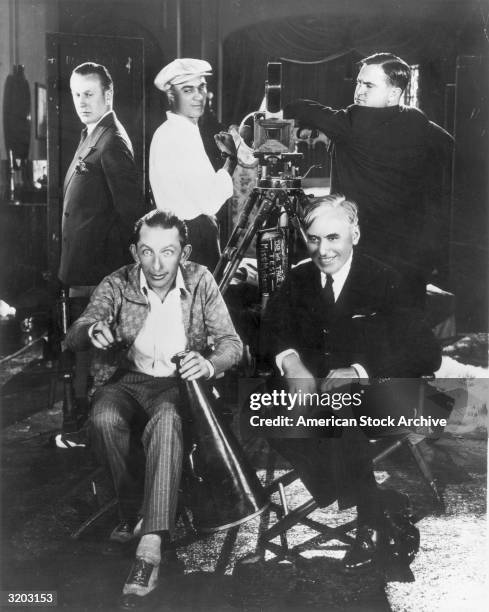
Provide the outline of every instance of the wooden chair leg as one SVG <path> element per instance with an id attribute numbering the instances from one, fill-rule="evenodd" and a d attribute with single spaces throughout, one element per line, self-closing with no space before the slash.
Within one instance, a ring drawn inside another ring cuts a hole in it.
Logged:
<path id="1" fill-rule="evenodd" d="M 50 411 L 54 409 L 54 405 L 56 401 L 56 396 L 58 385 L 59 369 L 57 360 L 53 365 L 53 371 L 51 372 L 49 385 L 48 406 L 48 410 Z"/>
<path id="2" fill-rule="evenodd" d="M 71 539 L 78 539 L 82 534 L 86 530 L 99 520 L 103 516 L 118 504 L 118 500 L 114 498 L 109 501 L 103 505 L 96 511 L 77 528 L 71 535 Z"/>
<path id="3" fill-rule="evenodd" d="M 378 464 L 397 450 L 404 444 L 405 440 L 403 438 L 402 440 L 398 440 L 386 448 L 380 453 L 373 458 L 372 463 L 374 466 Z"/>
<path id="4" fill-rule="evenodd" d="M 435 481 L 433 474 L 422 453 L 417 447 L 417 444 L 411 441 L 408 436 L 407 441 L 408 447 L 419 469 L 439 504 L 443 506 L 443 500 Z"/>
<path id="5" fill-rule="evenodd" d="M 407 444 L 409 450 L 415 461 L 418 468 L 433 494 L 438 504 L 442 506 L 444 505 L 443 499 L 437 486 L 431 470 L 425 459 L 421 450 L 417 446 L 419 439 L 416 441 L 412 440 L 409 434 L 390 445 L 375 457 L 372 461 L 373 465 L 376 465 L 396 451 L 403 445 Z"/>
<path id="6" fill-rule="evenodd" d="M 282 508 L 279 514 L 277 515 L 279 519 L 283 519 L 287 515 L 289 514 L 288 504 L 285 492 L 284 484 L 280 481 L 278 488 Z M 281 546 L 283 550 L 287 553 L 289 549 L 286 531 L 283 531 L 280 535 Z"/>

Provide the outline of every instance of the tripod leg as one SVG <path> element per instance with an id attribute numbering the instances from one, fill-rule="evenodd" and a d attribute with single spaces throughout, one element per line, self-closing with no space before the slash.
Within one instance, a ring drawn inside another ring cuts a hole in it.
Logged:
<path id="1" fill-rule="evenodd" d="M 251 193 L 242 211 L 239 216 L 237 223 L 224 249 L 214 270 L 213 275 L 218 284 L 222 278 L 223 274 L 228 263 L 232 257 L 241 234 L 248 224 L 249 217 L 255 205 L 259 198 L 259 190 L 255 188 Z"/>
<path id="2" fill-rule="evenodd" d="M 224 294 L 228 287 L 245 253 L 252 241 L 254 236 L 259 228 L 263 226 L 269 213 L 273 210 L 275 196 L 272 198 L 263 198 L 252 225 L 248 229 L 241 243 L 232 255 L 228 266 L 219 285 L 220 293 Z"/>
<path id="3" fill-rule="evenodd" d="M 113 498 L 102 506 L 85 521 L 80 526 L 80 527 L 73 532 L 70 537 L 73 539 L 78 539 L 84 531 L 92 525 L 100 518 L 115 507 L 118 503 L 118 499 Z"/>
<path id="4" fill-rule="evenodd" d="M 297 235 L 300 236 L 305 246 L 307 246 L 307 236 L 300 219 L 303 213 L 303 207 L 301 201 L 305 199 L 307 203 L 307 197 L 301 190 L 298 194 L 294 195 L 292 199 L 287 198 L 284 203 L 284 206 L 290 222 Z"/>

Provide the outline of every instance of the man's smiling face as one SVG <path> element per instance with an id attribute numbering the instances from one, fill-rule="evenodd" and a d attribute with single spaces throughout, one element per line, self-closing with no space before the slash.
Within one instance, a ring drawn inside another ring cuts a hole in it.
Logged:
<path id="1" fill-rule="evenodd" d="M 340 208 L 332 208 L 322 212 L 312 223 L 306 231 L 308 241 L 307 245 L 310 257 L 321 271 L 327 274 L 334 274 L 340 270 L 348 260 L 354 247 L 359 242 L 360 232 L 358 226 L 351 224 L 345 211 Z"/>

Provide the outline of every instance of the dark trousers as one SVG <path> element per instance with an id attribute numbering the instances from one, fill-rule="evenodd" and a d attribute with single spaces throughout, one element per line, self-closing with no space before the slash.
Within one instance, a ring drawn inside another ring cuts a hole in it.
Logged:
<path id="1" fill-rule="evenodd" d="M 182 425 L 178 410 L 180 396 L 176 378 L 156 378 L 141 373 L 118 371 L 106 385 L 98 390 L 94 396 L 91 420 L 92 443 L 99 460 L 109 466 L 120 507 L 121 518 L 129 518 L 136 515 L 140 507 L 142 484 L 144 480 L 144 493 L 142 510 L 143 518 L 142 533 L 161 531 L 172 532 L 174 527 L 182 465 L 183 446 Z M 144 478 L 141 472 L 141 464 L 133 452 L 134 438 L 140 434 L 145 457 Z"/>
<path id="2" fill-rule="evenodd" d="M 214 216 L 201 215 L 191 220 L 186 220 L 189 233 L 189 241 L 192 247 L 192 251 L 190 256 L 190 260 L 205 266 L 206 266 L 212 273 L 218 261 L 220 256 L 219 232 L 217 222 Z"/>
<path id="3" fill-rule="evenodd" d="M 91 356 L 92 350 L 80 351 L 75 353 L 75 367 L 73 381 L 73 385 L 75 397 L 82 405 L 87 402 L 88 386 L 88 381 L 90 370 Z M 69 297 L 69 314 L 70 324 L 74 323 L 81 315 L 88 304 L 90 296 L 93 291 L 94 287 L 87 287 L 87 296 Z"/>
<path id="4" fill-rule="evenodd" d="M 382 511 L 379 492 L 374 476 L 368 439 L 359 427 L 345 427 L 341 428 L 339 437 L 272 439 L 268 440 L 272 447 L 285 457 L 297 472 L 305 486 L 320 506 L 325 507 L 337 500 L 340 510 L 356 505 L 358 514 L 358 524 L 367 524 L 372 527 L 379 527 L 382 520 Z M 338 418 L 354 418 L 351 407 L 344 406 L 333 414 Z"/>
<path id="5" fill-rule="evenodd" d="M 88 397 L 90 368 L 92 355 L 92 350 L 74 352 L 64 351 L 60 358 L 61 368 L 73 368 L 72 388 L 75 402 L 64 402 L 63 411 L 63 432 L 68 434 L 77 431 L 86 421 L 89 410 L 89 401 Z M 67 288 L 69 292 L 68 307 L 68 326 L 77 320 L 83 312 L 88 304 L 91 295 L 96 287 L 90 286 Z"/>

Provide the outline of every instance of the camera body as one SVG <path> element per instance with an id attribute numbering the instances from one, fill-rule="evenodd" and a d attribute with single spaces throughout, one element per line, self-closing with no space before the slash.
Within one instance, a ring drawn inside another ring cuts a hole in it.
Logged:
<path id="1" fill-rule="evenodd" d="M 294 152 L 295 144 L 292 138 L 292 130 L 294 126 L 294 120 L 286 120 L 268 116 L 266 112 L 257 112 L 254 116 L 254 153 L 258 158 L 260 154 L 267 155 L 265 154 L 278 155 Z"/>
<path id="2" fill-rule="evenodd" d="M 281 94 L 282 82 L 282 64 L 278 62 L 268 62 L 267 67 L 267 79 L 265 83 L 265 110 L 254 113 L 253 118 L 254 129 L 253 148 L 253 153 L 259 160 L 259 185 L 264 187 L 271 186 L 278 180 L 284 182 L 287 188 L 300 188 L 301 184 L 297 164 L 303 155 L 297 151 L 294 130 L 295 121 L 291 119 L 283 119 Z"/>

